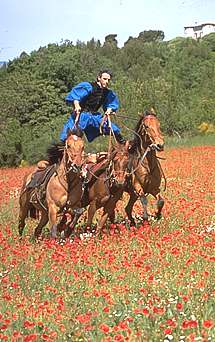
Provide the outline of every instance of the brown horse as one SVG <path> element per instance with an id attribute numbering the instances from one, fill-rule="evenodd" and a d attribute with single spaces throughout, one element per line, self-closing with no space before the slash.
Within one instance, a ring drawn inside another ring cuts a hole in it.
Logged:
<path id="1" fill-rule="evenodd" d="M 161 166 L 156 154 L 156 151 L 162 151 L 164 148 L 164 140 L 160 128 L 160 123 L 154 111 L 149 112 L 147 111 L 140 117 L 135 130 L 135 138 L 131 143 L 132 146 L 130 151 L 131 155 L 131 163 L 132 167 L 131 172 L 132 176 L 131 177 L 126 191 L 130 194 L 130 198 L 125 210 L 130 221 L 134 226 L 135 222 L 132 213 L 133 207 L 135 202 L 139 198 L 143 207 L 143 219 L 148 221 L 149 215 L 147 209 L 147 195 L 151 194 L 156 200 L 156 208 L 155 217 L 160 219 L 162 209 L 164 205 L 164 200 L 160 193 L 160 188 L 162 176 L 164 176 Z"/>
<path id="2" fill-rule="evenodd" d="M 82 157 L 83 155 L 84 143 L 81 137 L 70 132 L 67 138 L 63 152 L 63 157 L 56 167 L 47 184 L 34 187 L 29 186 L 29 182 L 31 184 L 33 173 L 27 176 L 24 180 L 19 200 L 20 207 L 19 216 L 19 223 L 18 227 L 20 236 L 22 236 L 23 230 L 25 226 L 25 220 L 27 216 L 33 212 L 35 208 L 40 214 L 40 220 L 35 230 L 34 235 L 37 238 L 42 234 L 42 228 L 49 222 L 50 223 L 51 235 L 54 239 L 56 235 L 58 214 L 66 207 L 75 208 L 80 207 L 80 203 L 83 191 L 81 172 L 82 172 L 81 167 L 83 162 Z"/>
<path id="3" fill-rule="evenodd" d="M 128 141 L 125 145 L 117 144 L 113 149 L 109 158 L 105 160 L 105 163 L 102 168 L 101 168 L 96 171 L 96 165 L 94 166 L 95 170 L 92 167 L 91 172 L 92 177 L 86 187 L 84 195 L 82 199 L 82 207 L 90 206 L 88 208 L 87 228 L 91 226 L 95 213 L 99 208 L 103 208 L 103 212 L 101 217 L 97 225 L 97 235 L 101 233 L 101 230 L 104 226 L 108 218 L 113 222 L 115 217 L 115 211 L 116 205 L 122 195 L 124 191 L 128 173 L 129 154 L 128 151 Z M 69 224 L 66 228 L 65 237 L 69 237 L 72 232 L 71 226 Z M 76 223 L 79 217 L 76 217 Z M 73 221 L 72 227 L 74 224 L 74 219 Z"/>

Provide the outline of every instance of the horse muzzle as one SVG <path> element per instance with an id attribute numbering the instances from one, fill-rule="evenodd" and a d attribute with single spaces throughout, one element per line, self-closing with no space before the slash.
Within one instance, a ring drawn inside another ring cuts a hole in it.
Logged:
<path id="1" fill-rule="evenodd" d="M 159 151 L 163 151 L 164 149 L 164 144 L 156 144 L 156 150 Z"/>
<path id="2" fill-rule="evenodd" d="M 164 149 L 164 144 L 157 143 L 159 144 L 153 143 L 155 144 L 151 144 L 150 147 L 152 150 L 161 151 L 165 150 Z"/>
<path id="3" fill-rule="evenodd" d="M 124 173 L 116 175 L 115 175 L 113 180 L 114 184 L 117 188 L 123 187 L 125 184 L 127 177 L 127 172 L 126 174 Z"/>
<path id="4" fill-rule="evenodd" d="M 123 185 L 124 187 L 125 180 L 115 180 L 114 183 L 114 185 L 118 188 L 122 187 Z"/>

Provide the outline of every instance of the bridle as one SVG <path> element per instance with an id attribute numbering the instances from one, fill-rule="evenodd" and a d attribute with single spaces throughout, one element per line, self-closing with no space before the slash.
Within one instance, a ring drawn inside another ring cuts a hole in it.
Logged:
<path id="1" fill-rule="evenodd" d="M 77 165 L 75 162 L 75 160 L 76 156 L 80 156 L 80 153 L 70 153 L 69 150 L 68 144 L 67 140 L 65 146 L 64 150 L 63 159 L 64 159 L 65 175 L 69 174 L 71 172 L 75 173 L 79 173 L 81 172 L 82 164 L 81 165 Z"/>
<path id="2" fill-rule="evenodd" d="M 116 170 L 115 167 L 115 162 L 117 161 L 113 159 L 117 156 L 118 158 L 119 154 L 122 158 L 124 156 L 128 158 L 128 153 L 124 152 L 116 152 L 115 156 L 110 162 L 108 167 L 109 173 L 109 179 L 111 179 L 112 184 L 115 183 L 115 184 L 119 184 L 117 180 L 117 176 L 121 173 L 122 173 L 123 171 L 125 180 L 131 174 L 127 171 L 128 169 L 128 167 L 125 168 L 125 170 Z M 118 160 L 120 158 L 119 156 Z"/>
<path id="3" fill-rule="evenodd" d="M 153 120 L 157 120 L 155 115 L 151 114 L 148 114 L 148 115 L 144 117 L 143 122 L 143 127 L 142 125 L 145 135 L 144 133 L 145 142 L 147 142 L 147 138 L 152 143 L 147 145 L 149 146 L 146 146 L 150 148 L 150 150 L 154 150 L 161 151 L 161 147 L 160 145 L 155 143 L 155 138 L 151 132 L 149 132 L 153 129 L 145 123 L 145 120 L 148 119 Z M 141 145 L 142 145 L 142 141 L 143 139 L 141 136 Z M 143 146 L 141 146 L 141 150 L 142 148 Z"/>

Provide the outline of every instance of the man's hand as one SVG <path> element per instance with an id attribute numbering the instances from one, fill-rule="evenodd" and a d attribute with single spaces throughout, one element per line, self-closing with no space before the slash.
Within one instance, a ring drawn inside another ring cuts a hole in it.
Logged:
<path id="1" fill-rule="evenodd" d="M 74 113 L 75 111 L 76 115 L 79 115 L 81 111 L 81 107 L 79 101 L 75 100 L 74 101 Z"/>
<path id="2" fill-rule="evenodd" d="M 81 111 L 81 107 L 79 101 L 75 100 L 74 101 L 74 111 L 76 115 L 75 120 L 75 125 L 78 123 Z"/>

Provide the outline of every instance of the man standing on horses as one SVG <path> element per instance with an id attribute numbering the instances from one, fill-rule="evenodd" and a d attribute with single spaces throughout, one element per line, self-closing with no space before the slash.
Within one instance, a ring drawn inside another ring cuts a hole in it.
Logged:
<path id="1" fill-rule="evenodd" d="M 122 144 L 126 142 L 120 133 L 120 129 L 117 125 L 110 122 L 109 118 L 110 114 L 116 112 L 119 107 L 119 103 L 117 95 L 107 87 L 112 77 L 112 73 L 109 70 L 105 69 L 98 73 L 96 81 L 91 83 L 89 82 L 82 82 L 75 86 L 66 97 L 67 103 L 73 105 L 73 110 L 67 122 L 66 122 L 60 135 L 60 139 L 63 143 L 66 139 L 68 129 L 74 129 L 78 127 L 84 132 L 88 141 L 91 142 L 97 137 L 101 135 L 109 135 L 111 130 L 112 130 L 117 141 Z M 105 113 L 103 118 L 99 110 L 102 107 Z"/>

